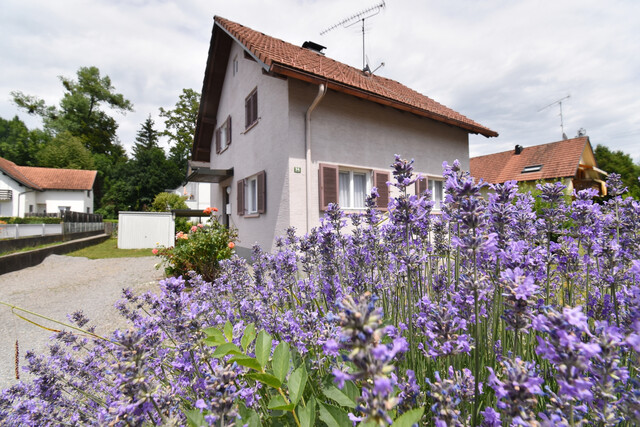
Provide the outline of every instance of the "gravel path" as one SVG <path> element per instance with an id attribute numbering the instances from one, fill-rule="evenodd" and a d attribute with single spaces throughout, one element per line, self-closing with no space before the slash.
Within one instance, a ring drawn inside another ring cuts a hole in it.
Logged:
<path id="1" fill-rule="evenodd" d="M 84 258 L 55 255 L 50 255 L 40 265 L 18 271 L 0 275 L 0 300 L 54 319 L 67 322 L 67 315 L 81 309 L 90 320 L 90 325 L 95 325 L 97 334 L 108 334 L 115 329 L 126 324 L 114 307 L 114 303 L 119 300 L 122 288 L 130 288 L 136 293 L 158 289 L 158 281 L 163 277 L 162 270 L 155 269 L 154 265 L 159 261 L 156 257 L 122 258 L 91 260 Z M 10 308 L 0 305 L 0 389 L 15 383 L 15 340 L 19 339 L 21 360 L 27 348 L 42 353 L 52 333 L 24 321 L 12 314 Z"/>

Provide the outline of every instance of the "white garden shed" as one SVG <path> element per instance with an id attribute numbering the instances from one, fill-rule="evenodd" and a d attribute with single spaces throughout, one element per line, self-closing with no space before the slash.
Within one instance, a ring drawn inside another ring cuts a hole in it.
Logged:
<path id="1" fill-rule="evenodd" d="M 130 249 L 153 248 L 160 246 L 170 247 L 174 245 L 175 241 L 175 221 L 172 212 L 140 212 L 126 211 L 119 213 L 118 236 L 118 248 L 123 249 Z"/>

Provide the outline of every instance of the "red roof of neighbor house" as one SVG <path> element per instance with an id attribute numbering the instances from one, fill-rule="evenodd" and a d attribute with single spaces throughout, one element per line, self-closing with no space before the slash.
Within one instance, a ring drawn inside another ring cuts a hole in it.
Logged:
<path id="1" fill-rule="evenodd" d="M 473 177 L 489 183 L 502 183 L 509 180 L 524 181 L 534 181 L 540 179 L 552 179 L 568 177 L 574 177 L 578 169 L 579 164 L 586 145 L 590 144 L 589 139 L 585 136 L 536 146 L 524 147 L 519 155 L 513 150 L 470 158 L 470 172 Z M 541 165 L 540 171 L 522 173 L 525 167 Z"/>
<path id="2" fill-rule="evenodd" d="M 393 80 L 371 74 L 339 62 L 306 48 L 299 47 L 220 17 L 216 15 L 215 23 L 241 44 L 270 71 L 304 80 L 327 84 L 329 88 L 404 110 L 442 122 L 454 125 L 473 133 L 478 133 L 487 137 L 498 136 L 498 133 L 431 99 Z"/>
<path id="3" fill-rule="evenodd" d="M 37 190 L 92 190 L 97 173 L 95 170 L 80 170 L 19 166 L 10 161 L 0 157 L 0 170 L 18 182 L 27 187 Z"/>
<path id="4" fill-rule="evenodd" d="M 27 187 L 32 188 L 38 190 L 42 189 L 21 172 L 21 167 L 10 161 L 1 157 L 0 158 L 0 171 L 7 175 L 19 183 Z"/>

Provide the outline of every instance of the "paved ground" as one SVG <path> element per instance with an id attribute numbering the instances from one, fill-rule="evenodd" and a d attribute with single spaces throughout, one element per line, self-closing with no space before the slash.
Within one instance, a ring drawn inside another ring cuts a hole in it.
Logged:
<path id="1" fill-rule="evenodd" d="M 122 288 L 131 288 L 137 293 L 157 289 L 157 283 L 163 276 L 162 271 L 154 268 L 159 258 L 152 257 L 91 260 L 83 258 L 55 255 L 50 255 L 40 265 L 9 273 L 0 276 L 0 300 L 61 321 L 67 321 L 66 315 L 81 309 L 96 327 L 96 333 L 107 334 L 124 323 L 113 306 L 120 297 Z M 4 388 L 16 382 L 15 377 L 15 340 L 19 339 L 21 356 L 23 356 L 26 349 L 33 349 L 40 352 L 44 351 L 51 333 L 24 321 L 13 315 L 10 308 L 0 305 L 0 388 Z"/>

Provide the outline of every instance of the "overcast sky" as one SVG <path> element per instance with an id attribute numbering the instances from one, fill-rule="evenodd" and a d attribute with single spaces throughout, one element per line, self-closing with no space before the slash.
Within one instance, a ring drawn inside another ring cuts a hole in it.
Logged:
<path id="1" fill-rule="evenodd" d="M 529 146 L 561 140 L 559 105 L 542 108 L 569 95 L 562 104 L 565 133 L 571 138 L 584 127 L 594 147 L 599 143 L 630 154 L 640 163 L 640 1 L 547 0 L 387 0 L 385 10 L 366 21 L 366 50 L 372 70 L 382 62 L 386 64 L 375 73 L 398 81 L 498 132 L 499 138 L 470 137 L 471 156 L 509 150 L 516 144 Z M 183 87 L 201 91 L 214 15 L 218 15 L 297 45 L 308 39 L 327 46 L 326 55 L 360 69 L 362 58 L 361 25 L 337 28 L 322 36 L 319 32 L 365 9 L 379 4 L 382 0 L 178 0 L 3 0 L 0 9 L 0 116 L 8 120 L 17 114 L 31 127 L 41 126 L 40 121 L 26 115 L 11 102 L 10 91 L 17 90 L 44 98 L 50 104 L 57 104 L 63 92 L 58 76 L 74 77 L 79 66 L 97 66 L 103 75 L 109 75 L 115 88 L 133 103 L 135 112 L 117 116 L 120 141 L 129 149 L 140 125 L 150 113 L 161 129 L 158 107 L 173 108 Z"/>

